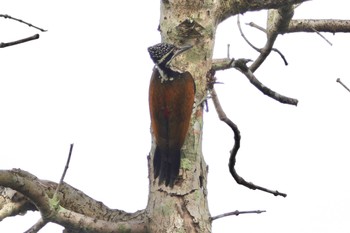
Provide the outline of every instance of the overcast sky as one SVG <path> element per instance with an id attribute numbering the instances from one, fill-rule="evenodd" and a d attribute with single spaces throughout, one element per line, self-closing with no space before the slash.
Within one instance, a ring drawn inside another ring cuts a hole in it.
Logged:
<path id="1" fill-rule="evenodd" d="M 59 181 L 69 149 L 69 144 L 74 143 L 73 156 L 65 181 L 112 208 L 120 209 L 132 212 L 146 207 L 148 194 L 147 165 L 146 157 L 151 147 L 150 126 L 148 107 L 148 85 L 153 65 L 147 53 L 147 47 L 161 41 L 157 29 L 159 17 L 159 1 L 91 1 L 45 1 L 3 0 L 0 14 L 8 14 L 49 30 L 38 40 L 17 46 L 1 49 L 0 60 L 1 67 L 0 86 L 0 147 L 1 169 L 22 168 L 43 179 Z M 217 220 L 213 224 L 213 233 L 250 233 L 254 232 L 269 233 L 350 232 L 348 212 L 350 208 L 350 186 L 347 178 L 349 174 L 350 94 L 335 80 L 339 78 L 350 87 L 350 78 L 348 64 L 350 35 L 340 34 L 324 34 L 334 45 L 329 45 L 317 34 L 298 33 L 280 36 L 275 45 L 285 56 L 290 65 L 286 66 L 277 54 L 272 53 L 256 74 L 260 81 L 275 91 L 300 100 L 297 107 L 280 104 L 262 94 L 241 74 L 235 70 L 216 73 L 218 80 L 224 84 L 215 86 L 226 113 L 240 128 L 242 136 L 241 148 L 237 157 L 237 172 L 247 180 L 268 188 L 288 193 L 288 198 L 277 197 L 258 191 L 253 191 L 236 184 L 229 173 L 227 166 L 233 135 L 226 125 L 218 120 L 213 105 L 209 102 L 209 112 L 205 113 L 203 153 L 210 169 L 208 186 L 210 211 L 212 216 L 236 210 L 267 210 L 264 214 L 233 217 Z M 236 58 L 256 58 L 258 54 L 245 43 L 238 33 L 235 17 L 224 22 L 217 31 L 214 58 L 226 57 L 226 44 L 231 44 L 231 55 Z M 345 0 L 313 1 L 302 4 L 295 12 L 295 18 L 347 18 L 349 6 Z M 7 19 L 0 18 L 0 42 L 7 42 L 30 36 L 39 32 L 34 29 Z M 0 232 L 23 232 L 39 219 L 39 213 L 30 213 L 24 216 L 6 219 L 0 223 Z M 243 26 L 246 36 L 257 46 L 264 46 L 266 36 L 257 30 Z M 266 12 L 247 13 L 240 18 L 242 23 L 253 21 L 261 26 L 265 24 Z M 50 223 L 41 232 L 46 233 L 61 232 L 62 227 Z"/>

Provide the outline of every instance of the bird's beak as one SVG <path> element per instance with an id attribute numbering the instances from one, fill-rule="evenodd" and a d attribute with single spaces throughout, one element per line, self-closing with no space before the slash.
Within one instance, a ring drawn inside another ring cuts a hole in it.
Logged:
<path id="1" fill-rule="evenodd" d="M 167 63 L 167 65 L 170 64 L 171 61 L 176 57 L 182 53 L 188 50 L 194 46 L 191 45 L 184 45 L 186 46 L 179 47 L 172 57 Z"/>
<path id="2" fill-rule="evenodd" d="M 192 45 L 186 45 L 182 47 L 179 47 L 177 51 L 175 53 L 173 57 L 173 58 L 186 51 L 193 47 Z"/>

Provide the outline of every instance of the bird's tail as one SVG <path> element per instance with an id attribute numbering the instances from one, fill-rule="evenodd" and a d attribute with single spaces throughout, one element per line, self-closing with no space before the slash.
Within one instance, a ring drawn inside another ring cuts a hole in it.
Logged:
<path id="1" fill-rule="evenodd" d="M 163 150 L 161 149 L 157 146 L 155 150 L 154 158 L 153 162 L 154 172 L 154 178 L 155 180 L 158 176 L 159 178 L 159 184 L 161 184 L 165 182 L 165 185 L 168 186 L 173 187 L 176 179 L 177 179 L 179 173 L 181 157 L 181 153 L 180 150 Z"/>

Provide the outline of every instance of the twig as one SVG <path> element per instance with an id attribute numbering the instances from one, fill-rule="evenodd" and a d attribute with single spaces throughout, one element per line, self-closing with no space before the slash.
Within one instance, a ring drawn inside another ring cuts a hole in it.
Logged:
<path id="1" fill-rule="evenodd" d="M 220 218 L 231 216 L 233 215 L 237 216 L 241 214 L 260 214 L 266 212 L 266 210 L 261 210 L 245 211 L 239 211 L 237 210 L 235 211 L 222 214 L 212 217 L 211 218 L 210 220 L 212 221 L 216 220 Z"/>
<path id="2" fill-rule="evenodd" d="M 350 92 L 350 90 L 340 79 L 339 77 L 336 81 L 341 84 L 344 88 Z"/>
<path id="3" fill-rule="evenodd" d="M 0 48 L 4 48 L 6 47 L 15 45 L 27 42 L 33 40 L 34 40 L 39 38 L 39 34 L 37 34 L 33 35 L 33 36 L 22 39 L 16 41 L 10 42 L 5 43 L 3 42 L 0 43 Z"/>
<path id="4" fill-rule="evenodd" d="M 6 14 L 0 14 L 0 17 L 2 17 L 6 19 L 9 18 L 7 19 L 11 19 L 27 25 L 30 27 L 32 27 L 36 29 L 42 31 L 40 32 L 45 32 L 48 30 L 43 29 L 33 25 L 34 24 L 31 24 L 20 19 L 18 19 Z"/>
<path id="5" fill-rule="evenodd" d="M 230 58 L 230 44 L 227 44 L 227 58 L 231 59 Z"/>
<path id="6" fill-rule="evenodd" d="M 276 48 L 272 48 L 271 50 L 279 54 L 284 63 L 284 65 L 286 65 L 287 67 L 288 63 L 286 59 L 282 52 L 281 52 L 277 49 Z"/>
<path id="7" fill-rule="evenodd" d="M 238 14 L 237 17 L 237 23 L 240 33 L 243 38 L 248 44 L 250 46 L 255 50 L 260 53 L 261 53 L 261 49 L 258 48 L 253 45 L 246 37 L 242 30 L 240 22 L 240 18 Z"/>
<path id="8" fill-rule="evenodd" d="M 215 90 L 214 87 L 211 92 L 211 96 L 214 104 L 214 106 L 217 112 L 219 119 L 224 122 L 231 128 L 234 133 L 234 145 L 232 150 L 231 151 L 229 162 L 229 170 L 231 174 L 237 183 L 253 190 L 260 190 L 265 192 L 270 193 L 276 196 L 281 196 L 286 197 L 287 195 L 278 191 L 273 191 L 246 181 L 240 176 L 238 174 L 236 171 L 235 167 L 236 161 L 236 156 L 238 151 L 240 147 L 240 142 L 241 138 L 239 129 L 238 128 L 226 115 L 222 108 Z"/>
<path id="9" fill-rule="evenodd" d="M 70 144 L 70 148 L 69 153 L 65 167 L 59 183 L 58 184 L 58 185 L 56 189 L 52 199 L 56 200 L 57 198 L 58 192 L 62 184 L 67 171 L 68 170 L 71 157 L 74 144 L 72 144 L 74 143 Z"/>
<path id="10" fill-rule="evenodd" d="M 326 36 L 323 36 L 320 32 L 315 29 L 312 30 L 315 32 L 322 38 L 331 46 L 332 46 L 332 43 L 328 40 L 324 37 Z"/>
<path id="11" fill-rule="evenodd" d="M 266 33 L 266 29 L 258 25 L 253 22 L 249 22 L 251 23 L 246 23 L 246 25 L 248 25 L 257 29 L 265 33 Z"/>
<path id="12" fill-rule="evenodd" d="M 40 231 L 47 223 L 47 221 L 45 221 L 41 218 L 40 218 L 37 223 L 34 224 L 31 228 L 24 232 L 25 233 L 36 233 Z"/>

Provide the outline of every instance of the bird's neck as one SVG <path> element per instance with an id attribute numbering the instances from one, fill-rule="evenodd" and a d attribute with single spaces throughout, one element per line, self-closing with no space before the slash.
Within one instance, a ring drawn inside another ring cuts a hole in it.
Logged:
<path id="1" fill-rule="evenodd" d="M 165 82 L 172 81 L 177 78 L 181 76 L 182 73 L 176 70 L 175 70 L 168 66 L 164 65 L 157 65 L 156 68 L 160 74 L 161 82 Z"/>

